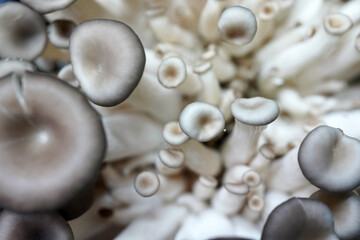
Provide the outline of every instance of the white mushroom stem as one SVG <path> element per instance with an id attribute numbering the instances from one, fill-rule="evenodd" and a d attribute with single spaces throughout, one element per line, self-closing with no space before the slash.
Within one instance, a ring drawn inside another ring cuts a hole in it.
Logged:
<path id="1" fill-rule="evenodd" d="M 155 118 L 161 121 L 165 122 L 177 119 L 180 112 L 181 100 L 180 94 L 173 89 L 166 89 L 159 83 L 155 74 L 145 72 L 139 84 L 131 95 L 126 101 L 136 108 L 149 114 Z M 163 100 L 166 99 L 166 101 Z"/>
<path id="2" fill-rule="evenodd" d="M 187 185 L 186 180 L 182 175 L 178 175 L 166 176 L 159 174 L 158 177 L 159 177 L 160 185 L 159 191 L 157 193 L 164 201 L 169 202 L 175 201 L 175 200 L 179 195 L 183 194 L 186 190 Z"/>
<path id="3" fill-rule="evenodd" d="M 125 177 L 121 176 L 120 172 L 110 164 L 106 164 L 104 168 L 102 169 L 101 174 L 102 180 L 103 180 L 106 187 L 110 189 L 114 189 L 119 186 L 123 182 L 124 178 Z"/>
<path id="4" fill-rule="evenodd" d="M 192 68 L 191 67 L 187 67 L 186 70 L 186 78 L 184 82 L 176 88 L 177 90 L 185 96 L 194 96 L 200 93 L 202 89 L 202 85 L 201 80 L 200 80 L 198 75 L 194 73 Z"/>
<path id="5" fill-rule="evenodd" d="M 204 6 L 205 2 L 205 0 L 195 1 L 190 1 L 174 0 L 170 2 L 170 5 L 167 11 L 169 16 L 171 20 L 175 22 L 179 25 L 184 28 L 195 32 L 197 30 L 197 26 L 200 14 L 201 11 Z"/>
<path id="6" fill-rule="evenodd" d="M 351 136 L 355 138 L 360 139 L 360 130 L 357 126 L 357 124 L 360 120 L 360 109 L 355 109 L 357 110 L 347 111 L 340 111 L 327 114 L 321 117 L 321 120 L 327 125 L 335 128 L 339 128 L 343 130 L 344 134 Z"/>
<path id="7" fill-rule="evenodd" d="M 360 8 L 360 1 L 358 0 L 351 0 L 353 1 L 348 1 L 342 5 L 340 9 L 338 9 L 338 12 L 348 16 L 351 20 L 352 20 L 353 24 L 357 24 L 360 20 L 360 15 L 359 11 L 355 10 Z"/>
<path id="8" fill-rule="evenodd" d="M 256 195 L 252 195 L 247 201 L 241 213 L 241 215 L 250 220 L 254 222 L 258 220 L 260 217 L 264 208 L 265 204 L 264 199 L 262 196 L 258 195 L 254 194 Z"/>
<path id="9" fill-rule="evenodd" d="M 211 62 L 205 62 L 196 66 L 193 70 L 196 74 L 198 74 L 202 83 L 202 90 L 199 97 L 199 100 L 213 105 L 217 107 L 220 103 L 221 99 L 221 90 L 219 82 L 214 73 L 212 69 L 212 65 Z"/>
<path id="10" fill-rule="evenodd" d="M 225 122 L 229 122 L 233 117 L 231 111 L 231 105 L 236 98 L 235 93 L 234 95 L 234 90 L 230 89 L 227 89 L 222 91 L 222 97 L 221 101 L 219 105 L 219 110 L 223 113 L 225 121 Z"/>
<path id="11" fill-rule="evenodd" d="M 224 175 L 223 180 L 224 183 L 245 184 L 252 188 L 256 187 L 260 184 L 262 180 L 260 174 L 255 171 L 249 167 L 245 165 L 237 165 L 230 168 L 228 168 Z"/>
<path id="12" fill-rule="evenodd" d="M 192 191 L 194 196 L 199 199 L 205 201 L 203 200 L 207 200 L 211 198 L 215 192 L 215 189 L 218 183 L 218 182 L 215 177 L 204 175 L 200 176 L 199 176 L 198 180 L 194 183 Z"/>
<path id="13" fill-rule="evenodd" d="M 70 65 L 69 63 L 68 65 L 64 66 L 58 73 L 57 77 L 62 80 L 63 80 L 69 84 L 74 87 L 79 88 L 80 85 L 74 74 L 71 63 Z"/>
<path id="14" fill-rule="evenodd" d="M 207 207 L 207 204 L 203 201 L 197 198 L 192 194 L 186 193 L 185 193 L 181 195 L 176 199 L 176 203 L 181 206 L 185 206 L 191 212 L 196 213 L 200 213 L 204 211 Z"/>
<path id="15" fill-rule="evenodd" d="M 263 180 L 267 179 L 270 163 L 274 160 L 276 156 L 271 147 L 270 146 L 265 144 L 260 147 L 257 154 L 255 156 L 251 161 L 249 166 L 255 171 L 259 173 Z"/>
<path id="16" fill-rule="evenodd" d="M 118 114 L 103 117 L 103 122 L 106 134 L 108 144 L 107 149 L 106 161 L 112 161 L 147 152 L 160 146 L 162 142 L 161 130 L 162 130 L 161 126 L 156 122 L 144 114 L 122 112 Z M 128 136 L 125 139 L 124 136 Z"/>
<path id="17" fill-rule="evenodd" d="M 164 9 L 156 9 L 154 10 L 148 10 L 149 24 L 156 37 L 159 41 L 178 44 L 184 46 L 188 48 L 194 48 L 198 45 L 198 41 L 193 33 L 171 22 L 165 14 Z"/>
<path id="18" fill-rule="evenodd" d="M 240 236 L 245 239 L 260 239 L 261 237 L 261 230 L 262 226 L 252 222 L 252 221 L 246 218 L 240 214 L 241 215 L 236 215 L 231 218 L 234 228 L 235 232 L 234 232 L 233 236 Z"/>
<path id="19" fill-rule="evenodd" d="M 300 95 L 297 90 L 290 88 L 284 88 L 279 91 L 278 96 L 278 102 L 282 112 L 285 112 L 290 115 L 294 118 L 301 118 L 299 119 L 306 117 L 310 114 L 310 106 L 304 100 Z"/>
<path id="20" fill-rule="evenodd" d="M 160 42 L 154 47 L 154 51 L 157 57 L 161 59 L 162 59 L 167 56 L 175 56 L 182 57 L 185 62 L 187 62 L 192 63 L 198 59 L 198 55 L 200 51 L 197 49 L 190 49 L 180 45 L 166 42 Z"/>
<path id="21" fill-rule="evenodd" d="M 288 200 L 291 196 L 286 193 L 282 191 L 273 190 L 269 190 L 265 196 L 265 202 L 262 216 L 261 221 L 261 225 L 263 225 L 266 221 L 269 215 L 273 210 L 276 207 L 282 203 Z"/>
<path id="22" fill-rule="evenodd" d="M 211 206 L 217 211 L 218 211 L 223 214 L 228 215 L 233 215 L 237 213 L 243 206 L 246 200 L 246 195 L 249 191 L 248 187 L 244 184 L 242 185 L 230 186 L 231 190 L 234 190 L 231 188 L 237 188 L 236 190 L 240 189 L 239 190 L 239 191 L 235 193 L 234 191 L 230 192 L 230 190 L 228 190 L 226 186 L 223 186 L 216 192 L 211 201 Z"/>
<path id="23" fill-rule="evenodd" d="M 199 20 L 198 30 L 200 34 L 205 40 L 209 42 L 213 42 L 218 39 L 219 35 L 218 30 L 216 23 L 217 23 L 223 10 L 226 6 L 228 1 L 224 0 L 207 0 L 205 5 L 203 9 L 202 10 Z"/>

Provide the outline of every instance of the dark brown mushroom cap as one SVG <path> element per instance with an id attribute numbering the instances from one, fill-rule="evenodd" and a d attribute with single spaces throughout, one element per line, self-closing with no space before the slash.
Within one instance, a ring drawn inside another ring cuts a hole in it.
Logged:
<path id="1" fill-rule="evenodd" d="M 72 4 L 76 0 L 21 0 L 19 1 L 29 6 L 39 13 L 47 13 L 62 9 L 66 8 L 67 7 Z"/>
<path id="2" fill-rule="evenodd" d="M 0 5 L 0 43 L 1 41 L 0 54 L 0 58 L 15 57 L 27 60 L 31 60 L 41 54 L 45 47 L 47 40 L 46 27 L 43 19 L 37 12 L 22 4 L 14 2 L 10 2 Z"/>
<path id="3" fill-rule="evenodd" d="M 360 197 L 353 192 L 341 193 L 332 193 L 320 190 L 312 194 L 310 198 L 320 201 L 326 204 L 330 209 L 333 212 L 335 224 L 335 231 L 338 236 L 343 240 L 352 240 L 359 239 L 360 235 Z"/>
<path id="4" fill-rule="evenodd" d="M 74 238 L 71 228 L 68 224 L 61 216 L 54 212 L 50 213 L 38 213 L 24 214 L 13 212 L 8 210 L 4 210 L 0 215 L 0 240 L 73 240 Z"/>
<path id="5" fill-rule="evenodd" d="M 332 213 L 328 207 L 322 202 L 310 199 L 300 198 L 292 198 L 276 207 L 269 216 L 263 229 L 261 240 L 315 240 L 339 240 L 339 239 L 334 232 L 334 221 Z"/>
<path id="6" fill-rule="evenodd" d="M 91 101 L 102 106 L 113 106 L 118 104 L 128 98 L 139 82 L 142 76 L 144 70 L 146 57 L 142 43 L 136 34 L 130 27 L 123 23 L 111 20 L 98 19 L 84 22 L 78 25 L 71 35 L 69 51 L 74 72 L 83 90 Z"/>
<path id="7" fill-rule="evenodd" d="M 316 128 L 308 134 L 300 145 L 298 157 L 299 165 L 304 176 L 314 185 L 324 190 L 331 192 L 345 192 L 353 190 L 360 185 L 360 141 L 354 138 L 347 136 L 339 129 L 323 125 Z"/>
<path id="8" fill-rule="evenodd" d="M 18 78 L 13 75 L 0 79 L 0 166 L 0 206 L 9 209 L 26 212 L 56 209 L 65 205 L 80 192 L 95 181 L 106 150 L 106 140 L 100 116 L 89 104 L 86 98 L 75 89 L 62 81 L 49 75 L 43 75 L 26 72 L 22 78 Z"/>

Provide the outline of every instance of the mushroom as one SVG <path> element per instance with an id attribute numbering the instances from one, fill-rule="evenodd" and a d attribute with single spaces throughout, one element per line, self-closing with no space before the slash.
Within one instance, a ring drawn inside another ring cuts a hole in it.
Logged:
<path id="1" fill-rule="evenodd" d="M 78 25 L 72 33 L 70 39 L 70 55 L 75 75 L 80 83 L 81 87 L 89 99 L 96 104 L 103 106 L 113 106 L 122 102 L 128 98 L 139 82 L 143 73 L 145 65 L 145 53 L 141 41 L 132 29 L 124 23 L 112 20 L 97 19 L 84 22 Z"/>
<path id="2" fill-rule="evenodd" d="M 194 183 L 193 188 L 192 190 L 195 197 L 201 200 L 207 200 L 211 198 L 215 192 L 216 187 L 218 184 L 218 183 L 217 179 L 211 176 L 205 175 L 201 175 L 203 176 L 199 176 L 198 180 Z"/>
<path id="3" fill-rule="evenodd" d="M 14 73 L 21 75 L 25 73 L 25 71 L 35 72 L 35 68 L 33 64 L 27 61 L 25 61 L 18 59 L 7 58 L 7 59 L 0 60 L 0 78 L 4 77 L 9 74 Z"/>
<path id="4" fill-rule="evenodd" d="M 76 0 L 50 0 L 52 1 L 44 0 L 21 0 L 19 1 L 27 5 L 36 11 L 40 13 L 47 13 L 62 9 L 63 9 L 67 7 L 72 4 Z"/>
<path id="5" fill-rule="evenodd" d="M 49 41 L 55 46 L 59 48 L 68 48 L 69 46 L 69 39 L 72 32 L 76 27 L 76 23 L 74 21 L 66 19 L 58 19 L 53 21 L 52 21 L 48 27 L 48 33 Z"/>
<path id="6" fill-rule="evenodd" d="M 298 159 L 301 170 L 304 176 L 314 185 L 324 190 L 335 193 L 351 191 L 360 185 L 360 175 L 358 174 L 360 170 L 360 140 L 348 136 L 343 133 L 342 130 L 324 125 L 316 128 L 307 135 L 301 144 L 299 150 Z"/>
<path id="7" fill-rule="evenodd" d="M 44 240 L 75 240 L 71 229 L 67 222 L 58 214 L 54 212 L 44 213 L 28 213 L 24 214 L 13 212 L 9 210 L 3 210 L 0 215 L 0 240 L 27 240 L 31 239 Z"/>
<path id="8" fill-rule="evenodd" d="M 134 184 L 135 190 L 136 190 L 138 194 L 144 197 L 149 197 L 153 195 L 158 191 L 160 186 L 160 182 L 158 176 L 154 173 L 150 171 L 143 171 L 137 175 Z"/>
<path id="9" fill-rule="evenodd" d="M 174 88 L 178 86 L 184 82 L 187 76 L 186 75 L 186 66 L 184 61 L 180 58 L 175 56 L 171 56 L 163 60 L 159 66 L 157 74 L 159 82 L 165 87 L 168 88 Z"/>
<path id="10" fill-rule="evenodd" d="M 291 198 L 291 199 L 281 204 L 273 210 L 266 222 L 262 233 L 261 240 L 290 240 L 288 239 L 297 240 L 310 240 L 314 239 L 321 240 L 339 240 L 339 239 L 334 232 L 334 220 L 333 215 L 329 208 L 322 202 L 310 199 L 300 198 Z"/>
<path id="11" fill-rule="evenodd" d="M 360 219 L 360 197 L 353 192 L 339 193 L 332 193 L 320 190 L 311 195 L 310 199 L 314 199 L 322 202 L 328 206 L 332 212 L 334 216 L 335 232 L 339 238 L 344 239 L 358 239 L 360 236 L 360 225 L 358 224 Z"/>
<path id="12" fill-rule="evenodd" d="M 48 75 L 27 72 L 20 78 L 14 74 L 0 79 L 0 102 L 1 106 L 0 117 L 0 161 L 1 165 L 0 174 L 0 204 L 5 208 L 23 212 L 50 210 L 57 209 L 64 206 L 85 188 L 93 184 L 105 154 L 106 144 L 104 131 L 100 117 L 96 111 L 91 107 L 86 99 L 75 89 L 60 80 Z"/>
<path id="13" fill-rule="evenodd" d="M 27 60 L 32 60 L 41 54 L 45 47 L 47 40 L 45 24 L 41 16 L 30 8 L 22 4 L 14 2 L 7 2 L 7 3 L 0 5 L 0 41 L 2 45 L 0 49 L 0 58 L 15 57 Z"/>
<path id="14" fill-rule="evenodd" d="M 182 130 L 186 135 L 201 142 L 205 142 L 213 139 L 223 131 L 225 124 L 224 116 L 220 110 L 216 107 L 210 104 L 201 102 L 194 102 L 187 105 L 180 114 L 179 123 Z"/>

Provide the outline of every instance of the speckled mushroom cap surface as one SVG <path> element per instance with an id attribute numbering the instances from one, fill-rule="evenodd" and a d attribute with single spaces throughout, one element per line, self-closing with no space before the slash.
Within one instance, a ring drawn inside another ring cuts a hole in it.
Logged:
<path id="1" fill-rule="evenodd" d="M 103 106 L 113 106 L 118 104 L 128 98 L 139 82 L 143 73 L 146 59 L 144 49 L 140 40 L 134 31 L 124 23 L 112 20 L 98 19 L 84 22 L 78 25 L 72 33 L 70 39 L 70 55 L 74 73 L 79 81 L 82 89 L 90 100 L 96 104 Z"/>
<path id="2" fill-rule="evenodd" d="M 106 140 L 100 116 L 89 104 L 86 98 L 74 88 L 54 77 L 26 72 L 22 78 L 9 75 L 0 80 L 0 166 L 0 207 L 26 212 L 56 209 L 63 206 L 87 186 L 92 183 L 96 177 L 104 157 L 106 146 Z"/>

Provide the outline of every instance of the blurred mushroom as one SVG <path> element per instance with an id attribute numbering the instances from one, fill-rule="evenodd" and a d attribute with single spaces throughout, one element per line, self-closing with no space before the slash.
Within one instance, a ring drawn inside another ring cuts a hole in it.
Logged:
<path id="1" fill-rule="evenodd" d="M 72 4 L 76 0 L 52 0 L 50 1 L 46 0 L 21 0 L 19 1 L 29 6 L 36 11 L 40 13 L 47 13 L 62 9 L 63 9 L 67 7 Z"/>
<path id="2" fill-rule="evenodd" d="M 128 98 L 139 82 L 143 73 L 145 65 L 145 54 L 144 49 L 140 40 L 133 30 L 125 24 L 120 22 L 111 20 L 98 19 L 84 22 L 78 25 L 72 33 L 70 39 L 70 45 L 69 49 L 74 72 L 82 88 L 90 100 L 96 104 L 103 106 L 113 106 L 122 102 Z"/>
<path id="3" fill-rule="evenodd" d="M 0 117 L 0 161 L 1 165 L 0 174 L 0 203 L 2 207 L 24 212 L 56 209 L 65 205 L 85 188 L 94 182 L 105 154 L 106 144 L 104 130 L 99 115 L 89 104 L 87 100 L 77 91 L 63 82 L 49 75 L 43 75 L 27 72 L 20 78 L 15 75 L 5 77 L 0 80 L 0 102 L 1 106 Z"/>
<path id="4" fill-rule="evenodd" d="M 27 60 L 31 60 L 41 54 L 45 47 L 47 39 L 45 24 L 41 16 L 30 8 L 22 4 L 13 2 L 8 2 L 0 6 L 0 43 L 1 41 L 0 54 L 0 58 L 15 57 Z"/>

